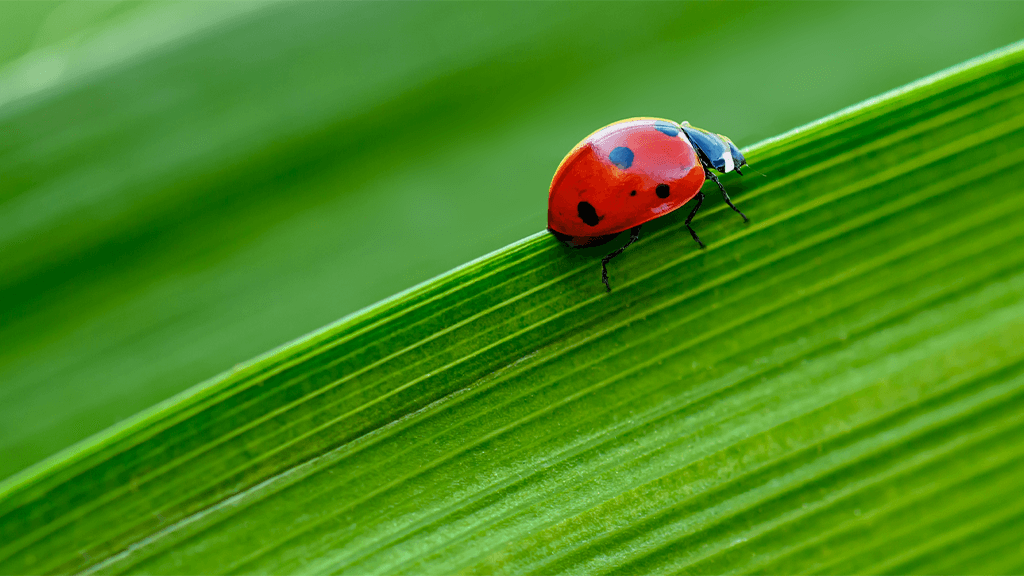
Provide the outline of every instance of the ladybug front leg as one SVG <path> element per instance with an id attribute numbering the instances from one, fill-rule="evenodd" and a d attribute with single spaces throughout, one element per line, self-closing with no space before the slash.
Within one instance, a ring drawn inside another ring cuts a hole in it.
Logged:
<path id="1" fill-rule="evenodd" d="M 733 204 L 723 185 L 721 183 L 715 174 L 711 172 L 711 168 L 706 164 L 703 166 L 707 177 L 714 181 L 719 188 L 724 199 L 727 204 L 744 219 L 745 222 L 749 222 L 748 217 Z"/>
<path id="2" fill-rule="evenodd" d="M 699 209 L 704 199 L 704 195 L 701 191 L 696 195 L 697 203 L 687 218 L 684 224 L 689 231 L 694 240 L 696 241 L 701 249 L 705 249 L 705 246 L 696 233 L 690 225 L 691 221 Z"/>
<path id="3" fill-rule="evenodd" d="M 639 233 L 642 225 L 631 228 L 631 235 L 626 244 L 602 259 L 602 280 L 606 287 L 607 292 L 611 292 L 610 284 L 608 279 L 607 264 L 610 260 L 622 253 L 624 249 L 639 239 Z"/>

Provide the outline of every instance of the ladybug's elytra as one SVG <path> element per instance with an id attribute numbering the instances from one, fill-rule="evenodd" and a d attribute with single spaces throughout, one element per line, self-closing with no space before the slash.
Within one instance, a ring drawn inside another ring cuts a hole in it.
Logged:
<path id="1" fill-rule="evenodd" d="M 610 293 L 606 264 L 637 239 L 642 224 L 675 210 L 696 196 L 697 202 L 684 224 L 700 247 L 705 247 L 690 224 L 705 197 L 700 190 L 707 177 L 718 185 L 727 204 L 747 221 L 747 217 L 734 205 L 711 168 L 722 173 L 737 171 L 746 164 L 745 158 L 729 138 L 682 123 L 656 118 L 633 118 L 613 123 L 591 134 L 573 148 L 560 164 L 553 178 L 549 194 L 548 231 L 572 247 L 596 246 L 608 242 L 621 232 L 631 229 L 631 237 L 625 245 L 602 259 L 602 280 Z"/>

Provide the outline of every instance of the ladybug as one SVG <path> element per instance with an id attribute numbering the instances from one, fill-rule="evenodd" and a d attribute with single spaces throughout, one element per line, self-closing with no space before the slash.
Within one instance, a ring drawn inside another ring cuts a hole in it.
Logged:
<path id="1" fill-rule="evenodd" d="M 733 204 L 725 189 L 711 169 L 724 174 L 734 170 L 742 176 L 740 168 L 748 163 L 730 138 L 691 126 L 688 122 L 677 123 L 666 119 L 644 117 L 628 119 L 610 124 L 591 134 L 573 148 L 561 162 L 553 178 L 549 192 L 548 229 L 555 237 L 573 247 L 596 246 L 608 242 L 627 229 L 631 231 L 629 242 L 602 259 L 602 281 L 610 293 L 606 264 L 638 239 L 642 224 L 671 212 L 696 197 L 696 203 L 684 224 L 701 249 L 705 247 L 690 224 L 705 198 L 700 189 L 707 178 L 713 180 L 718 186 L 726 203 L 747 222 L 748 218 Z"/>

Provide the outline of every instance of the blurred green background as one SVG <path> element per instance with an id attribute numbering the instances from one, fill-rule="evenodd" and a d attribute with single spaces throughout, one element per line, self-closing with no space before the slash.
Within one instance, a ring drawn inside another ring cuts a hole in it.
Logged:
<path id="1" fill-rule="evenodd" d="M 0 2 L 0 479 L 231 366 L 430 277 L 544 228 L 548 180 L 564 153 L 587 133 L 611 121 L 637 115 L 667 116 L 726 134 L 743 147 L 1020 38 L 1024 3 L 315 3 L 218 3 Z"/>

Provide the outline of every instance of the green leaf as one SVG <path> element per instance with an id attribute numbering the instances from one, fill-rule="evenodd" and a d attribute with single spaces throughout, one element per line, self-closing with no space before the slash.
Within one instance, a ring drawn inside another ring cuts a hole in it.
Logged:
<path id="1" fill-rule="evenodd" d="M 1020 38 L 1024 3 L 867 3 L 735 3 L 725 12 L 716 2 L 358 3 L 47 0 L 0 3 L 0 480 L 251 357 L 544 228 L 546 188 L 561 156 L 585 134 L 610 121 L 639 114 L 692 121 L 748 145 Z M 714 60 L 695 85 L 695 58 Z"/>
<path id="2" fill-rule="evenodd" d="M 683 226 L 685 209 L 645 226 L 642 239 L 611 264 L 612 294 L 599 281 L 601 250 L 572 251 L 542 233 L 475 261 L 218 377 L 0 485 L 0 572 L 286 573 L 722 573 L 1012 573 L 1024 570 L 1019 538 L 1024 522 L 1024 248 L 1024 45 L 1018 44 L 745 150 L 755 172 L 722 179 L 751 224 L 711 199 L 694 224 L 709 248 L 698 251 Z"/>

